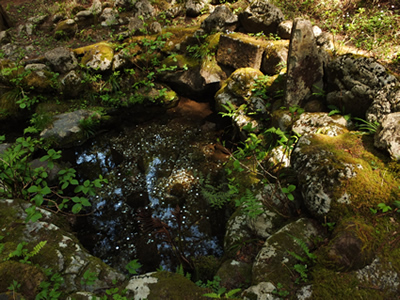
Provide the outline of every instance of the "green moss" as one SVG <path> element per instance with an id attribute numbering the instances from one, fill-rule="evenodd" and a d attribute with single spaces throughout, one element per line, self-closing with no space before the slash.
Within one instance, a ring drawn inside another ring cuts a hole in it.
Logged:
<path id="1" fill-rule="evenodd" d="M 357 175 L 351 178 L 335 178 L 339 183 L 331 187 L 334 201 L 331 206 L 331 210 L 329 213 L 329 220 L 337 220 L 349 214 L 360 213 L 366 215 L 370 214 L 370 208 L 376 208 L 379 203 L 391 204 L 400 197 L 400 179 L 388 169 L 388 158 L 376 150 L 373 146 L 373 137 L 356 133 L 348 133 L 335 137 L 331 137 L 324 135 L 313 135 L 312 144 L 306 147 L 305 153 L 317 153 L 325 150 L 332 154 L 326 156 L 326 160 L 323 161 L 324 165 L 329 165 L 331 170 L 343 169 L 344 164 L 350 164 L 356 168 L 354 170 Z M 337 202 L 346 192 L 349 196 L 350 204 Z"/>
<path id="2" fill-rule="evenodd" d="M 167 272 L 157 272 L 151 276 L 158 278 L 158 282 L 154 284 L 149 284 L 151 292 L 149 296 L 148 295 L 148 300 L 157 300 L 180 299 L 184 300 L 199 299 L 208 299 L 202 296 L 203 294 L 207 293 L 207 291 L 199 287 L 194 283 L 185 277 L 178 274 Z"/>

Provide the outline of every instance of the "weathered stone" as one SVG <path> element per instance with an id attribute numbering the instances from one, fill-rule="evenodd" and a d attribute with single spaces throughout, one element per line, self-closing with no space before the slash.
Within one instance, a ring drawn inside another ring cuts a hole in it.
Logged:
<path id="1" fill-rule="evenodd" d="M 378 148 L 388 151 L 390 155 L 393 160 L 400 161 L 400 112 L 392 113 L 384 116 L 382 120 L 381 128 L 376 132 L 374 145 Z"/>
<path id="2" fill-rule="evenodd" d="M 262 63 L 260 69 L 264 74 L 271 76 L 279 73 L 286 66 L 288 54 L 289 42 L 285 40 L 279 41 L 270 41 L 266 46 L 263 55 Z"/>
<path id="3" fill-rule="evenodd" d="M 382 123 L 384 117 L 391 113 L 400 112 L 400 86 L 396 82 L 391 84 L 385 85 L 382 89 L 378 91 L 374 99 L 372 105 L 368 109 L 366 113 L 366 117 L 367 121 L 371 122 L 375 122 Z"/>
<path id="4" fill-rule="evenodd" d="M 339 115 L 329 116 L 328 113 L 302 113 L 297 121 L 293 125 L 292 130 L 301 135 L 312 133 L 318 133 L 327 135 L 332 136 L 336 136 L 340 134 L 346 133 L 352 124 L 351 121 L 346 120 L 343 116 Z"/>
<path id="5" fill-rule="evenodd" d="M 287 69 L 287 76 L 284 102 L 286 106 L 304 105 L 306 99 L 310 97 L 316 86 L 320 89 L 322 89 L 323 67 L 323 63 L 314 38 L 311 22 L 303 19 L 296 19 L 294 22 L 292 32 L 288 56 Z"/>
<path id="6" fill-rule="evenodd" d="M 330 241 L 328 245 L 324 246 L 322 250 L 324 254 L 324 263 L 327 267 L 334 268 L 341 271 L 347 271 L 360 269 L 371 263 L 375 255 L 374 253 L 375 249 L 372 233 L 374 232 L 374 227 L 362 220 L 356 219 L 353 215 L 350 220 L 341 221 L 339 226 L 335 230 L 333 238 Z"/>
<path id="7" fill-rule="evenodd" d="M 144 29 L 144 22 L 141 18 L 137 17 L 133 17 L 129 19 L 128 30 L 133 34 L 134 34 L 142 29 Z"/>
<path id="8" fill-rule="evenodd" d="M 101 0 L 93 0 L 91 7 L 89 9 L 90 12 L 95 15 L 100 15 L 102 11 L 102 5 Z"/>
<path id="9" fill-rule="evenodd" d="M 220 36 L 219 44 L 217 54 L 217 62 L 224 65 L 228 66 L 234 69 L 245 68 L 249 68 L 260 69 L 264 50 L 268 43 L 247 36 L 243 34 L 237 33 L 232 34 L 226 35 L 225 34 Z"/>
<path id="10" fill-rule="evenodd" d="M 42 71 L 47 70 L 45 71 L 50 71 L 49 67 L 47 65 L 39 63 L 35 63 L 33 64 L 29 64 L 25 66 L 25 70 L 31 70 Z"/>
<path id="11" fill-rule="evenodd" d="M 252 264 L 240 261 L 232 260 L 226 260 L 221 266 L 218 270 L 216 276 L 222 279 L 220 285 L 224 287 L 228 290 L 232 290 L 238 287 L 238 286 L 245 285 L 249 278 L 251 278 L 251 274 Z"/>
<path id="12" fill-rule="evenodd" d="M 82 64 L 91 68 L 95 70 L 105 71 L 106 70 L 111 69 L 114 55 L 113 47 L 106 43 L 102 42 L 97 44 L 96 44 L 76 49 L 73 50 L 77 55 L 84 54 L 84 55 L 81 61 Z"/>
<path id="13" fill-rule="evenodd" d="M 79 145 L 83 143 L 88 137 L 84 132 L 80 126 L 82 120 L 93 116 L 98 119 L 101 117 L 96 112 L 85 110 L 78 110 L 76 111 L 55 116 L 53 124 L 48 128 L 44 129 L 40 134 L 40 136 L 46 139 L 52 139 L 54 143 L 60 147 L 69 147 Z"/>
<path id="14" fill-rule="evenodd" d="M 102 26 L 104 27 L 108 27 L 113 26 L 118 24 L 118 18 L 117 20 L 118 13 L 112 8 L 105 8 L 99 18 L 99 22 L 100 21 Z"/>
<path id="15" fill-rule="evenodd" d="M 318 134 L 302 135 L 291 155 L 291 165 L 297 173 L 298 182 L 306 207 L 313 216 L 320 219 L 327 218 L 335 222 L 343 216 L 366 205 L 370 207 L 383 203 L 389 203 L 394 195 L 400 194 L 398 179 L 393 178 L 394 174 L 387 172 L 376 173 L 370 166 L 371 160 L 379 168 L 385 168 L 384 163 L 374 154 L 373 139 L 349 133 L 334 137 Z M 381 187 L 382 181 L 386 183 L 385 190 Z"/>
<path id="16" fill-rule="evenodd" d="M 188 0 L 185 5 L 186 11 L 187 16 L 192 17 L 196 17 L 200 15 L 202 10 L 205 9 L 206 6 L 208 2 L 208 0 Z"/>
<path id="17" fill-rule="evenodd" d="M 200 70 L 200 74 L 204 80 L 205 85 L 212 84 L 218 84 L 224 80 L 226 79 L 226 74 L 217 63 L 215 57 L 216 56 L 208 57 L 208 56 L 203 59 Z"/>
<path id="18" fill-rule="evenodd" d="M 54 31 L 54 37 L 57 39 L 62 39 L 66 37 L 73 37 L 76 33 L 78 30 L 78 26 L 74 19 L 68 19 L 58 23 Z"/>
<path id="19" fill-rule="evenodd" d="M 135 2 L 134 8 L 135 16 L 137 17 L 141 16 L 145 19 L 148 19 L 155 16 L 155 10 L 154 8 L 148 0 L 140 0 Z"/>
<path id="20" fill-rule="evenodd" d="M 291 20 L 285 20 L 278 25 L 277 34 L 283 39 L 290 39 L 293 25 L 293 21 Z"/>
<path id="21" fill-rule="evenodd" d="M 69 97 L 75 97 L 81 94 L 86 87 L 81 83 L 82 79 L 74 70 L 73 70 L 69 72 L 62 78 L 61 83 L 61 90 L 65 96 Z"/>
<path id="22" fill-rule="evenodd" d="M 0 34 L 0 45 L 4 45 L 10 42 L 11 41 L 11 37 L 8 31 L 1 31 Z"/>
<path id="23" fill-rule="evenodd" d="M 235 71 L 225 82 L 221 89 L 215 94 L 216 108 L 217 112 L 226 112 L 226 110 L 223 106 L 228 104 L 228 102 L 237 108 L 241 105 L 247 102 L 252 94 L 252 90 L 257 79 L 258 78 L 263 75 L 261 71 L 251 68 L 240 68 Z"/>
<path id="24" fill-rule="evenodd" d="M 119 8 L 119 7 L 127 9 L 131 9 L 133 6 L 133 1 L 131 0 L 116 0 L 114 3 L 114 7 Z"/>
<path id="25" fill-rule="evenodd" d="M 400 285 L 400 276 L 397 269 L 389 262 L 384 264 L 379 258 L 376 258 L 371 264 L 356 272 L 358 280 L 363 283 L 367 286 L 373 286 L 381 290 L 387 290 L 394 294 L 398 295 L 398 289 Z"/>
<path id="26" fill-rule="evenodd" d="M 243 299 L 247 300 L 250 299 L 277 300 L 282 299 L 279 297 L 274 295 L 274 291 L 278 290 L 277 289 L 275 285 L 270 282 L 260 282 L 259 284 L 253 285 L 247 289 L 242 293 Z"/>
<path id="27" fill-rule="evenodd" d="M 165 299 L 180 299 L 184 300 L 203 299 L 202 295 L 205 293 L 203 289 L 199 287 L 193 282 L 181 275 L 175 273 L 165 272 L 155 272 L 131 277 L 125 288 L 128 294 L 128 299 L 133 299 L 137 300 L 146 299 L 150 300 Z"/>
<path id="28" fill-rule="evenodd" d="M 162 28 L 160 23 L 156 22 L 154 22 L 150 24 L 149 29 L 150 33 L 154 34 L 158 34 L 162 32 Z"/>
<path id="29" fill-rule="evenodd" d="M 252 280 L 253 286 L 262 282 L 280 282 L 284 287 L 291 282 L 292 273 L 290 269 L 297 263 L 297 258 L 296 258 L 288 252 L 292 252 L 306 260 L 311 260 L 301 247 L 299 243 L 304 243 L 310 252 L 315 249 L 314 238 L 320 238 L 324 236 L 323 232 L 317 223 L 310 219 L 303 218 L 287 225 L 268 238 L 265 242 L 264 246 L 258 254 L 253 265 L 253 278 Z M 285 264 L 286 268 L 282 268 L 282 264 Z"/>
<path id="30" fill-rule="evenodd" d="M 364 57 L 354 57 L 354 55 L 344 55 L 329 63 L 326 69 L 327 84 L 327 100 L 328 104 L 334 105 L 348 114 L 349 113 L 353 116 L 364 118 L 368 109 L 371 105 L 377 94 L 384 86 L 391 84 L 396 84 L 398 82 L 394 76 L 388 73 L 386 69 L 372 58 Z"/>
<path id="31" fill-rule="evenodd" d="M 238 21 L 238 17 L 230 10 L 228 6 L 224 5 L 218 5 L 215 9 L 203 22 L 201 26 L 207 33 L 216 32 L 220 32 L 233 31 L 236 29 Z"/>
<path id="32" fill-rule="evenodd" d="M 77 67 L 78 63 L 74 53 L 67 48 L 61 47 L 60 47 L 49 51 L 44 54 L 45 57 L 54 71 L 61 73 L 65 73 Z"/>
<path id="33" fill-rule="evenodd" d="M 247 7 L 245 11 L 239 14 L 239 20 L 241 24 L 247 32 L 253 33 L 264 32 L 264 34 L 268 35 L 271 33 L 276 33 L 279 24 L 285 19 L 283 14 L 280 9 L 275 6 L 266 0 L 255 0 Z"/>

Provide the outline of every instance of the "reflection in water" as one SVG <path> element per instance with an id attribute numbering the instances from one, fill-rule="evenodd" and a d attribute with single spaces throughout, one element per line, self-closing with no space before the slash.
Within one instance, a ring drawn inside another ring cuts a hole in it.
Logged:
<path id="1" fill-rule="evenodd" d="M 106 134 L 93 141 L 91 145 L 76 152 L 76 161 L 80 174 L 87 174 L 87 178 L 95 178 L 100 173 L 110 181 L 92 201 L 96 212 L 80 222 L 78 231 L 82 243 L 95 255 L 117 269 L 125 271 L 124 266 L 133 259 L 138 259 L 143 265 L 142 272 L 153 271 L 160 266 L 168 270 L 173 270 L 182 262 L 178 256 L 191 258 L 208 255 L 222 256 L 222 242 L 224 231 L 224 213 L 212 210 L 199 191 L 199 177 L 218 173 L 222 166 L 220 162 L 212 161 L 209 155 L 210 144 L 215 143 L 216 135 L 209 131 L 203 131 L 200 127 L 171 120 L 167 125 L 155 122 L 148 124 L 125 128 L 124 132 L 118 135 Z M 138 214 L 142 211 L 148 211 L 154 228 L 154 220 L 160 220 L 159 234 L 154 234 L 156 230 L 144 232 L 138 219 Z"/>

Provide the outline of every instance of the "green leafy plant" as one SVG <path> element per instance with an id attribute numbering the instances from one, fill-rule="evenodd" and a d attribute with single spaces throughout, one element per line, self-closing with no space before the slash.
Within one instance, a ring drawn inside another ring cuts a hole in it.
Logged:
<path id="1" fill-rule="evenodd" d="M 47 241 L 41 241 L 35 246 L 33 250 L 29 252 L 28 249 L 24 248 L 28 243 L 24 242 L 19 243 L 17 246 L 16 250 L 15 250 L 9 254 L 7 258 L 4 260 L 9 260 L 14 258 L 16 257 L 21 258 L 18 262 L 29 264 L 31 264 L 30 259 L 39 253 L 42 248 L 46 245 Z"/>
<path id="2" fill-rule="evenodd" d="M 137 270 L 141 268 L 142 266 L 137 259 L 130 261 L 125 267 L 131 275 L 133 275 L 137 274 Z"/>
<path id="3" fill-rule="evenodd" d="M 242 290 L 240 289 L 234 289 L 229 291 L 228 292 L 226 288 L 220 286 L 221 278 L 218 276 L 214 276 L 213 280 L 208 280 L 206 284 L 200 281 L 196 282 L 196 286 L 197 285 L 203 288 L 211 289 L 212 291 L 211 293 L 207 293 L 202 296 L 216 299 L 215 298 L 219 299 L 222 298 L 228 299 L 233 297 L 236 294 Z"/>
<path id="4" fill-rule="evenodd" d="M 292 201 L 294 200 L 294 197 L 292 193 L 296 188 L 296 186 L 294 185 L 289 185 L 288 187 L 284 188 L 281 189 L 283 193 L 285 193 L 289 200 Z"/>
<path id="5" fill-rule="evenodd" d="M 284 288 L 282 284 L 280 283 L 278 283 L 275 290 L 272 291 L 273 294 L 283 298 L 287 297 L 290 293 L 286 290 Z"/>
<path id="6" fill-rule="evenodd" d="M 356 126 L 361 130 L 364 131 L 368 134 L 375 134 L 378 129 L 379 129 L 380 125 L 380 123 L 376 121 L 370 122 L 361 118 L 354 117 L 353 119 L 359 122 L 357 124 Z"/>
<path id="7" fill-rule="evenodd" d="M 51 186 L 48 185 L 48 173 L 54 166 L 54 162 L 61 157 L 61 151 L 57 151 L 53 149 L 49 149 L 46 154 L 40 158 L 40 162 L 46 162 L 48 166 L 44 167 L 32 168 L 30 162 L 37 148 L 41 145 L 42 141 L 28 137 L 19 137 L 13 145 L 6 149 L 0 156 L 0 179 L 3 184 L 0 187 L 0 195 L 10 198 L 19 199 L 25 199 L 33 204 L 25 210 L 27 214 L 27 220 L 36 221 L 43 215 L 35 208 L 41 206 L 46 209 L 51 209 L 56 212 L 66 213 L 66 211 L 70 202 L 74 203 L 71 209 L 72 213 L 79 213 L 83 207 L 89 207 L 90 203 L 87 197 L 95 195 L 95 189 L 101 187 L 103 183 L 108 182 L 101 175 L 94 181 L 85 181 L 81 186 L 76 178 L 75 169 L 66 169 L 58 171 L 58 184 Z M 66 194 L 68 186 L 74 186 L 73 195 Z"/>
<path id="8" fill-rule="evenodd" d="M 288 251 L 289 254 L 299 261 L 303 263 L 299 264 L 295 264 L 293 267 L 294 271 L 298 273 L 300 277 L 296 279 L 296 283 L 299 283 L 300 281 L 307 282 L 308 280 L 308 270 L 309 272 L 308 266 L 313 263 L 315 263 L 316 258 L 317 258 L 315 254 L 311 253 L 306 243 L 302 240 L 298 238 L 291 235 L 289 235 L 290 237 L 294 239 L 294 240 L 304 252 L 305 256 L 299 255 L 292 251 Z"/>

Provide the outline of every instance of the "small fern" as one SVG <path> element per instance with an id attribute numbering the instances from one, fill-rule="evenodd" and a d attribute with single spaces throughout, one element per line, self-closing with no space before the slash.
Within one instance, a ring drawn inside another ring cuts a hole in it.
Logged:
<path id="1" fill-rule="evenodd" d="M 264 212 L 262 203 L 255 197 L 253 193 L 250 189 L 246 189 L 245 193 L 240 199 L 236 199 L 235 203 L 237 207 L 239 206 L 243 206 L 243 208 L 247 215 L 251 218 L 256 218 L 256 217 Z"/>
<path id="2" fill-rule="evenodd" d="M 37 255 L 41 250 L 47 243 L 47 241 L 42 241 L 38 243 L 34 248 L 28 255 L 30 258 Z"/>
<path id="3" fill-rule="evenodd" d="M 300 247 L 307 256 L 307 258 L 313 261 L 317 258 L 315 254 L 311 253 L 306 243 L 302 240 L 301 239 L 296 237 L 289 234 L 288 234 L 290 237 L 294 239 L 294 240 Z"/>

